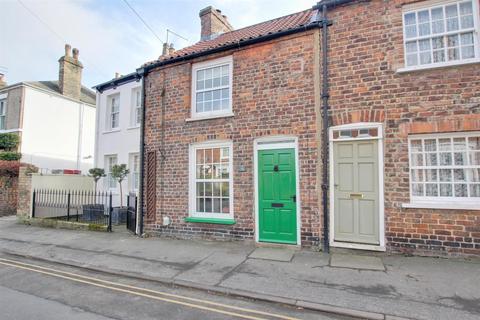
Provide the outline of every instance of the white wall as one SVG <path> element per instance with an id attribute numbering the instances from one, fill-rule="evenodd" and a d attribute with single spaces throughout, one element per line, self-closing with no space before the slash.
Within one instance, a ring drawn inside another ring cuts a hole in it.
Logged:
<path id="1" fill-rule="evenodd" d="M 77 169 L 86 174 L 93 165 L 95 134 L 95 107 L 74 101 L 52 93 L 31 88 L 25 86 L 23 129 L 21 145 L 22 161 L 33 164 L 41 169 Z"/>
<path id="2" fill-rule="evenodd" d="M 94 191 L 94 182 L 93 178 L 87 176 L 75 175 L 52 175 L 32 174 L 32 190 L 39 189 L 47 189 L 78 191 Z"/>
<path id="3" fill-rule="evenodd" d="M 105 90 L 102 94 L 97 92 L 97 119 L 96 136 L 95 159 L 95 167 L 106 169 L 105 160 L 105 156 L 110 155 L 117 155 L 117 164 L 126 164 L 131 171 L 131 154 L 135 153 L 139 154 L 140 142 L 140 127 L 134 124 L 134 98 L 132 95 L 133 89 L 141 89 L 141 82 L 133 81 L 121 85 L 114 89 Z M 110 130 L 108 124 L 109 117 L 108 102 L 108 97 L 120 93 L 120 127 L 116 130 Z M 124 203 L 127 192 L 135 191 L 132 182 L 132 175 L 130 175 L 122 184 Z M 118 186 L 113 189 L 108 188 L 106 178 L 99 181 L 99 189 L 107 190 L 118 194 L 119 190 Z"/>

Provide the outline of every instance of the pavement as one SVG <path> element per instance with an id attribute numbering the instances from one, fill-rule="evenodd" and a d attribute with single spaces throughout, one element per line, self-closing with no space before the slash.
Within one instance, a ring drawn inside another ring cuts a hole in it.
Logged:
<path id="1" fill-rule="evenodd" d="M 17 224 L 15 217 L 0 218 L 0 252 L 104 272 L 188 288 L 194 288 L 234 296 L 247 297 L 349 316 L 371 319 L 480 319 L 480 260 L 410 257 L 398 255 L 369 255 L 345 252 L 329 255 L 308 250 L 296 250 L 285 248 L 256 247 L 252 242 L 224 242 L 147 238 L 143 239 L 124 232 L 105 233 L 41 228 Z"/>

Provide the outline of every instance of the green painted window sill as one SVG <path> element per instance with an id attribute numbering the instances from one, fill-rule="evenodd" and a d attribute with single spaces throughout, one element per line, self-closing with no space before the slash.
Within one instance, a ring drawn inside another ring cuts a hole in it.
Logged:
<path id="1" fill-rule="evenodd" d="M 217 224 L 232 225 L 236 223 L 237 222 L 233 219 L 225 219 L 209 218 L 189 217 L 185 218 L 186 223 L 187 222 L 198 223 L 202 223 Z"/>

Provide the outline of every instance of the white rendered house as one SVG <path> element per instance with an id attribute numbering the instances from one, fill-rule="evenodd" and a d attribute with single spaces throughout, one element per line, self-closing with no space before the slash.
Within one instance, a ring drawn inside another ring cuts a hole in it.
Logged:
<path id="1" fill-rule="evenodd" d="M 18 150 L 22 155 L 21 161 L 37 166 L 42 173 L 49 173 L 53 171 L 74 170 L 86 175 L 93 164 L 95 136 L 95 92 L 81 85 L 81 76 L 83 67 L 78 58 L 79 53 L 78 49 L 73 49 L 73 56 L 70 45 L 65 46 L 65 55 L 59 59 L 59 81 L 28 81 L 0 87 L 0 133 L 17 133 L 20 137 L 20 142 Z"/>
<path id="2" fill-rule="evenodd" d="M 96 98 L 97 113 L 96 120 L 95 167 L 104 168 L 107 177 L 100 180 L 98 186 L 99 190 L 109 191 L 116 195 L 114 199 L 114 205 L 119 205 L 119 184 L 110 177 L 111 167 L 116 164 L 126 164 L 130 172 L 126 180 L 122 182 L 123 198 L 123 205 L 126 205 L 126 195 L 132 192 L 137 193 L 139 185 L 140 173 L 140 156 L 139 151 L 140 145 L 141 103 L 142 91 L 141 82 L 136 72 L 122 77 L 118 77 L 108 82 L 95 86 L 97 91 Z"/>

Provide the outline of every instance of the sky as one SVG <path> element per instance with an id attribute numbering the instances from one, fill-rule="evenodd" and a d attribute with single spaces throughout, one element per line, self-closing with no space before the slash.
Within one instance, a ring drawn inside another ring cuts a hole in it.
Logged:
<path id="1" fill-rule="evenodd" d="M 200 37 L 200 19 L 198 14 L 201 9 L 211 5 L 227 15 L 230 23 L 236 29 L 313 7 L 316 1 L 312 0 L 118 0 L 0 0 L 0 73 L 4 73 L 9 84 L 24 81 L 58 80 L 58 60 L 64 53 L 65 42 L 80 50 L 79 58 L 83 65 L 83 84 L 89 88 L 113 78 L 116 71 L 123 75 L 133 72 L 145 62 L 155 60 L 161 54 L 162 44 L 166 38 L 166 30 L 169 29 L 188 39 L 187 41 L 175 36 L 169 35 L 169 41 L 178 49 L 198 42 Z M 126 1 L 132 6 L 153 30 L 160 40 L 146 27 L 127 5 Z"/>

